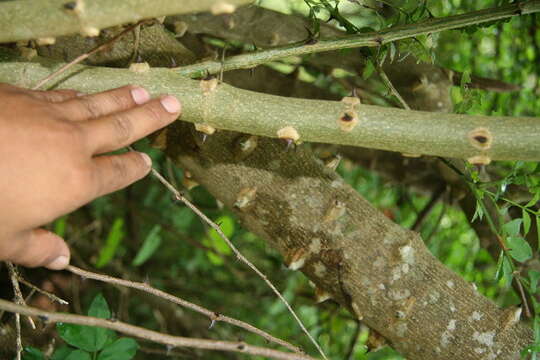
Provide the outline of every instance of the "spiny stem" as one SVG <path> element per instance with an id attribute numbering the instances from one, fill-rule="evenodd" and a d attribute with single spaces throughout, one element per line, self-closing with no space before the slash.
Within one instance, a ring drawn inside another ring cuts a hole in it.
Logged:
<path id="1" fill-rule="evenodd" d="M 228 71 L 238 69 L 252 68 L 262 64 L 279 60 L 289 57 L 297 56 L 343 49 L 366 47 L 378 47 L 399 40 L 460 28 L 508 18 L 519 15 L 530 14 L 540 11 L 540 0 L 533 0 L 526 2 L 516 3 L 500 7 L 471 12 L 464 14 L 439 18 L 432 18 L 419 23 L 397 26 L 377 32 L 357 34 L 336 39 L 322 39 L 313 44 L 298 43 L 229 57 L 224 62 L 212 60 L 182 67 L 176 68 L 178 74 L 190 76 L 201 76 L 207 73 L 215 74 L 221 71 Z"/>

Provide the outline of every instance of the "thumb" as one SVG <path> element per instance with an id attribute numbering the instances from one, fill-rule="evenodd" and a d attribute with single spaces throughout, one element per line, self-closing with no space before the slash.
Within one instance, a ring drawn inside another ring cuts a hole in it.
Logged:
<path id="1" fill-rule="evenodd" d="M 69 265 L 70 257 L 70 251 L 67 245 L 63 239 L 57 235 L 49 231 L 42 229 L 36 229 L 24 233 L 18 238 L 13 240 L 17 249 L 5 260 L 28 267 L 38 267 L 42 266 L 54 270 L 59 270 L 63 269 Z"/>

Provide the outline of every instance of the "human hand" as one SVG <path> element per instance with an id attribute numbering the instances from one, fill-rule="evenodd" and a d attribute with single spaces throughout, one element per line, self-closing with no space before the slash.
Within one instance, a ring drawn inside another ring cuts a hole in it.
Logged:
<path id="1" fill-rule="evenodd" d="M 96 94 L 83 96 L 72 90 L 44 91 L 34 91 L 0 83 L 0 259 L 31 267 L 44 266 L 50 269 L 63 269 L 69 264 L 70 252 L 63 239 L 54 234 L 39 227 L 85 204 L 98 197 L 121 189 L 144 177 L 151 169 L 151 160 L 145 153 L 129 152 L 118 155 L 100 155 L 126 146 L 174 121 L 180 115 L 180 104 L 176 98 L 167 95 L 151 100 L 147 91 L 137 86 L 128 86 Z"/>

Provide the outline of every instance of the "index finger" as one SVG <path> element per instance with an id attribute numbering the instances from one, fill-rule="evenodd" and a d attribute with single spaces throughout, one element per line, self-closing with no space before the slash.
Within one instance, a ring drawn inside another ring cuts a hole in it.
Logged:
<path id="1" fill-rule="evenodd" d="M 86 134 L 88 145 L 92 154 L 96 155 L 116 150 L 126 146 L 169 124 L 179 117 L 181 109 L 181 104 L 175 97 L 168 95 L 152 100 L 145 104 L 123 111 L 115 113 L 96 119 L 87 121 L 80 124 L 83 130 Z"/>

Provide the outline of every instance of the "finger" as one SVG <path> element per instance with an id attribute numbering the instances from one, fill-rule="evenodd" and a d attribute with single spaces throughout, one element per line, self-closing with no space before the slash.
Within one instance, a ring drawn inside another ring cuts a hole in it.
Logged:
<path id="1" fill-rule="evenodd" d="M 99 154 L 116 150 L 128 145 L 173 122 L 180 114 L 181 106 L 177 99 L 172 96 L 165 96 L 158 99 L 154 99 L 147 103 L 129 110 L 117 113 L 87 122 L 81 123 L 83 131 L 86 135 L 90 149 L 93 154 Z"/>
<path id="2" fill-rule="evenodd" d="M 66 101 L 83 95 L 83 94 L 74 90 L 68 89 L 60 89 L 62 90 L 46 91 L 31 91 L 30 94 L 31 95 L 38 99 L 53 103 L 57 103 Z"/>
<path id="3" fill-rule="evenodd" d="M 69 265 L 70 257 L 70 252 L 68 247 L 62 238 L 51 232 L 43 229 L 37 229 L 26 232 L 14 240 L 12 244 L 13 250 L 8 252 L 10 255 L 5 260 L 28 267 L 38 267 L 43 266 L 53 270 L 59 270 L 63 269 Z"/>
<path id="4" fill-rule="evenodd" d="M 79 121 L 98 118 L 109 114 L 126 110 L 145 103 L 150 100 L 150 95 L 145 89 L 138 86 L 130 85 L 123 87 L 95 94 L 74 98 L 62 104 L 63 110 L 68 118 L 75 121 Z"/>
<path id="5" fill-rule="evenodd" d="M 96 198 L 124 188 L 147 175 L 151 168 L 151 160 L 148 155 L 140 152 L 131 151 L 126 153 L 117 155 L 98 156 L 94 158 L 94 164 L 95 168 L 94 172 L 95 182 L 97 187 L 96 192 Z"/>

